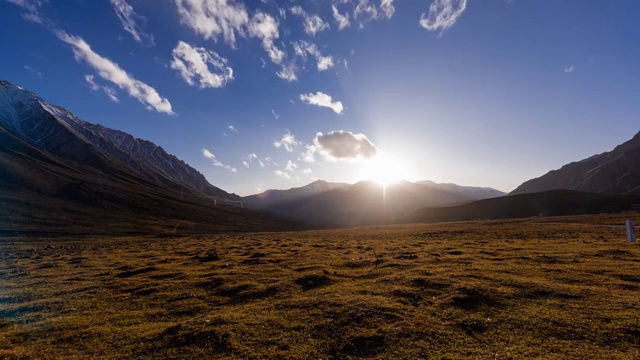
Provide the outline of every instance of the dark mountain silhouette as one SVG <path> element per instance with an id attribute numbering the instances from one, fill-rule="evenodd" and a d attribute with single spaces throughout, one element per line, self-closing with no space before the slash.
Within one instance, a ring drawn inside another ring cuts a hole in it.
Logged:
<path id="1" fill-rule="evenodd" d="M 553 170 L 538 178 L 527 181 L 510 193 L 510 195 L 539 192 L 556 189 L 565 189 L 596 193 L 605 193 L 635 195 L 640 195 L 640 131 L 630 140 L 618 146 L 614 150 L 590 157 L 581 161 L 568 164 L 557 170 Z"/>
<path id="2" fill-rule="evenodd" d="M 274 230 L 287 228 L 288 224 L 269 216 L 241 208 L 238 196 L 224 191 L 208 183 L 202 174 L 150 142 L 135 138 L 125 133 L 85 122 L 64 109 L 54 106 L 21 87 L 2 81 L 0 85 L 0 234 L 9 235 L 44 234 L 124 234 L 146 232 L 164 233 Z"/>
<path id="3" fill-rule="evenodd" d="M 521 218 L 526 217 L 589 214 L 628 211 L 633 210 L 635 204 L 640 204 L 640 196 L 597 193 L 589 193 L 567 190 L 553 190 L 545 192 L 522 194 L 482 200 L 457 206 L 422 208 L 406 216 L 399 218 L 397 222 L 407 223 L 454 220 L 458 221 L 481 219 Z"/>
<path id="4" fill-rule="evenodd" d="M 495 189 L 466 187 L 449 184 L 438 184 L 431 182 L 412 183 L 405 181 L 383 187 L 373 182 L 363 181 L 353 185 L 329 183 L 322 181 L 318 181 L 304 187 L 287 190 L 270 190 L 261 194 L 243 198 L 247 203 L 256 208 L 265 209 L 275 214 L 299 221 L 314 227 L 352 226 L 381 223 L 406 214 L 421 207 L 472 201 L 489 197 L 503 196 L 505 194 Z"/>

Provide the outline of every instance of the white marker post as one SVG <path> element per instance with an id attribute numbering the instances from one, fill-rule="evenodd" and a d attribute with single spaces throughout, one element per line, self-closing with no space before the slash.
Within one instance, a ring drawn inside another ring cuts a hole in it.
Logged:
<path id="1" fill-rule="evenodd" d="M 635 232 L 634 221 L 632 220 L 626 220 L 626 226 L 628 242 L 631 243 L 635 243 L 636 241 L 636 236 Z"/>

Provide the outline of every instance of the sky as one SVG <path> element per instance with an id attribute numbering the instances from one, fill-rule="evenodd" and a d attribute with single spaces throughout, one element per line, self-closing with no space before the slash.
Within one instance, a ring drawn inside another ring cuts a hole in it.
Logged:
<path id="1" fill-rule="evenodd" d="M 225 190 L 243 195 L 302 186 L 318 179 L 337 182 L 419 180 L 492 187 L 507 192 L 526 181 L 569 163 L 606 151 L 627 140 L 640 130 L 640 27 L 637 20 L 640 2 L 631 0 L 219 0 L 0 0 L 0 78 L 20 85 L 85 119 L 154 142 L 203 173 L 209 182 Z"/>

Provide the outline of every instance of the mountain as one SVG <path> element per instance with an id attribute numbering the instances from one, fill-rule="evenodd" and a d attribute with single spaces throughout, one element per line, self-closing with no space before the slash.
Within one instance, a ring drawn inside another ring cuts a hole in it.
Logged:
<path id="1" fill-rule="evenodd" d="M 159 232 L 181 232 L 248 231 L 285 229 L 288 225 L 272 217 L 239 207 L 240 197 L 226 192 L 208 183 L 200 173 L 153 143 L 135 138 L 123 132 L 92 124 L 80 119 L 65 109 L 50 104 L 29 91 L 5 81 L 0 81 L 0 234 L 77 234 Z"/>
<path id="2" fill-rule="evenodd" d="M 640 195 L 640 131 L 632 139 L 616 147 L 612 151 L 593 156 L 578 162 L 568 164 L 557 170 L 553 170 L 538 178 L 527 181 L 512 191 L 510 195 L 539 192 L 556 189 L 565 189 L 596 193 L 606 193 L 636 195 Z"/>
<path id="3" fill-rule="evenodd" d="M 268 190 L 258 194 L 244 197 L 243 201 L 249 205 L 258 208 L 269 208 L 282 203 L 303 199 L 318 194 L 333 190 L 350 186 L 349 184 L 327 182 L 322 180 L 318 180 L 305 186 L 286 190 Z"/>
<path id="4" fill-rule="evenodd" d="M 318 181 L 303 187 L 286 190 L 270 190 L 258 195 L 252 195 L 243 199 L 254 208 L 267 210 L 275 214 L 299 221 L 313 227 L 351 226 L 381 223 L 405 215 L 414 210 L 422 207 L 464 202 L 490 197 L 501 196 L 506 194 L 493 189 L 465 187 L 449 184 L 438 184 L 431 182 L 422 182 L 414 183 L 403 181 L 383 187 L 375 183 L 367 181 L 359 182 L 353 185 L 332 183 Z"/>
<path id="5" fill-rule="evenodd" d="M 465 199 L 460 201 L 466 201 L 500 197 L 507 194 L 503 192 L 489 187 L 477 187 L 465 186 L 449 183 L 436 183 L 427 179 L 426 181 L 419 181 L 414 183 L 417 184 L 433 188 L 449 191 Z"/>
<path id="6" fill-rule="evenodd" d="M 539 193 L 531 193 L 481 200 L 466 204 L 455 206 L 425 208 L 417 210 L 408 215 L 398 219 L 397 222 L 404 223 L 411 223 L 433 221 L 444 221 L 449 220 L 462 221 L 480 219 L 522 218 L 525 217 L 571 215 L 629 211 L 634 209 L 634 204 L 640 204 L 640 196 L 597 193 L 588 193 L 569 190 L 553 190 Z"/>

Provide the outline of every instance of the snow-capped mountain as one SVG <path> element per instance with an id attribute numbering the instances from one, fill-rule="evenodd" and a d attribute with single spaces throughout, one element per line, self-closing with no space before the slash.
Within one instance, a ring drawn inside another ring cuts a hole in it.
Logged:
<path id="1" fill-rule="evenodd" d="M 0 127 L 43 152 L 85 164 L 92 163 L 98 166 L 102 163 L 119 163 L 125 172 L 132 170 L 143 179 L 170 189 L 223 199 L 236 201 L 240 199 L 237 195 L 228 193 L 208 183 L 202 174 L 182 161 L 151 142 L 135 138 L 127 133 L 84 121 L 65 109 L 51 104 L 29 91 L 6 81 L 0 81 Z"/>

